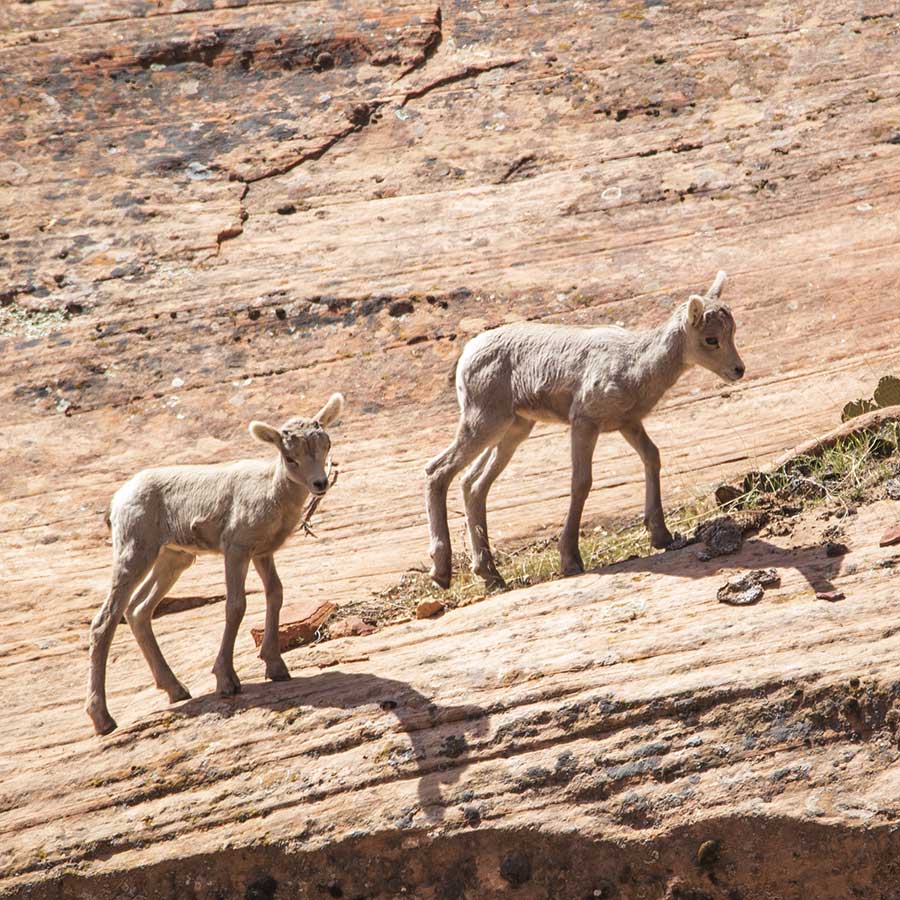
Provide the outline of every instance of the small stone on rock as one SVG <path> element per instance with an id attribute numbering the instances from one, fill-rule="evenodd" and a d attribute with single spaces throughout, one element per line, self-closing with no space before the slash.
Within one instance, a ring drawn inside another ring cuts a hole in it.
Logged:
<path id="1" fill-rule="evenodd" d="M 414 304 L 409 300 L 396 300 L 389 305 L 388 310 L 390 316 L 397 317 L 411 313 L 414 311 Z"/>
<path id="2" fill-rule="evenodd" d="M 820 591 L 816 592 L 816 598 L 832 602 L 836 602 L 845 599 L 845 594 L 840 591 L 834 590 L 832 591 Z"/>
<path id="3" fill-rule="evenodd" d="M 743 542 L 743 531 L 730 516 L 723 516 L 699 527 L 696 532 L 696 537 L 704 542 L 705 546 L 697 556 L 703 560 L 732 554 L 740 550 Z"/>
<path id="4" fill-rule="evenodd" d="M 315 66 L 320 70 L 327 70 L 333 68 L 335 64 L 334 56 L 330 52 L 324 51 L 317 55 L 315 62 Z"/>
<path id="5" fill-rule="evenodd" d="M 826 556 L 831 557 L 838 557 L 847 554 L 849 551 L 848 547 L 844 544 L 839 542 L 829 542 L 825 544 Z"/>
<path id="6" fill-rule="evenodd" d="M 900 478 L 894 478 L 887 481 L 885 484 L 886 493 L 889 498 L 893 500 L 900 500 Z"/>
<path id="7" fill-rule="evenodd" d="M 439 600 L 423 600 L 416 606 L 416 619 L 424 619 L 436 616 L 444 611 L 444 606 Z"/>
<path id="8" fill-rule="evenodd" d="M 719 602 L 737 606 L 744 606 L 753 605 L 761 599 L 764 593 L 763 588 L 757 584 L 744 584 L 743 579 L 738 582 L 731 582 L 720 588 L 717 594 Z"/>
<path id="9" fill-rule="evenodd" d="M 720 849 L 720 845 L 718 841 L 714 840 L 707 840 L 700 844 L 697 853 L 697 864 L 702 867 L 710 867 L 718 861 Z"/>
<path id="10" fill-rule="evenodd" d="M 291 215 L 296 213 L 296 208 L 295 204 L 291 203 L 287 203 L 282 205 L 277 208 L 277 213 L 281 215 Z"/>
<path id="11" fill-rule="evenodd" d="M 376 629 L 374 626 L 366 622 L 359 616 L 350 616 L 329 626 L 329 633 L 332 638 L 346 637 L 351 636 L 361 636 L 373 633 Z"/>
<path id="12" fill-rule="evenodd" d="M 900 525 L 896 525 L 886 531 L 882 536 L 879 543 L 879 546 L 884 547 L 892 546 L 900 543 Z"/>
<path id="13" fill-rule="evenodd" d="M 512 887 L 519 887 L 531 880 L 532 870 L 530 858 L 520 851 L 516 851 L 505 858 L 501 863 L 500 872 L 501 877 Z"/>
<path id="14" fill-rule="evenodd" d="M 279 632 L 279 648 L 281 652 L 315 641 L 317 630 L 329 617 L 336 607 L 333 603 L 326 601 L 317 601 L 313 600 L 282 610 Z M 251 635 L 257 647 L 261 646 L 264 633 L 264 628 L 251 628 Z"/>
<path id="15" fill-rule="evenodd" d="M 761 599 L 765 588 L 780 585 L 780 575 L 772 568 L 763 570 L 753 570 L 731 579 L 719 589 L 717 595 L 719 602 L 737 606 L 753 605 Z"/>
<path id="16" fill-rule="evenodd" d="M 368 124 L 372 114 L 372 109 L 367 103 L 357 103 L 347 108 L 346 115 L 352 124 L 360 127 Z"/>

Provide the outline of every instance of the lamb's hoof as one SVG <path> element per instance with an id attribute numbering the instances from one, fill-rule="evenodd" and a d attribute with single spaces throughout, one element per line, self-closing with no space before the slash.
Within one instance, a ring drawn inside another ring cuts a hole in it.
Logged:
<path id="1" fill-rule="evenodd" d="M 117 724 L 113 718 L 107 714 L 105 717 L 99 717 L 93 720 L 95 733 L 100 736 L 109 734 L 117 728 Z"/>
<path id="2" fill-rule="evenodd" d="M 217 692 L 220 697 L 231 697 L 241 693 L 241 683 L 235 674 L 221 679 L 217 685 Z"/>
<path id="3" fill-rule="evenodd" d="M 485 584 L 486 590 L 505 590 L 507 585 L 504 579 L 497 571 L 483 570 L 484 571 L 475 570 L 475 574 L 482 578 Z"/>
<path id="4" fill-rule="evenodd" d="M 170 703 L 173 704 L 185 701 L 191 699 L 191 694 L 181 683 L 167 691 Z"/>
<path id="5" fill-rule="evenodd" d="M 666 549 L 675 542 L 672 535 L 667 529 L 666 531 L 651 535 L 651 546 L 656 549 Z"/>
<path id="6" fill-rule="evenodd" d="M 291 674 L 282 660 L 278 663 L 266 666 L 266 678 L 272 681 L 282 682 L 291 680 Z"/>
<path id="7" fill-rule="evenodd" d="M 451 582 L 451 572 L 440 572 L 433 566 L 430 572 L 430 577 L 433 583 L 438 587 L 444 590 L 449 589 Z"/>
<path id="8" fill-rule="evenodd" d="M 564 577 L 569 577 L 584 574 L 584 565 L 579 561 L 572 561 L 561 565 L 561 575 Z"/>

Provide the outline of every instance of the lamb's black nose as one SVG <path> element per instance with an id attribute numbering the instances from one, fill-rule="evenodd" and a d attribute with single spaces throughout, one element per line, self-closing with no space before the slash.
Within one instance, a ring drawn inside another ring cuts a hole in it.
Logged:
<path id="1" fill-rule="evenodd" d="M 327 487 L 327 480 L 323 479 L 320 479 L 313 481 L 312 486 L 315 491 L 321 493 L 325 491 Z"/>
<path id="2" fill-rule="evenodd" d="M 734 371 L 737 378 L 742 378 L 745 373 L 745 366 L 741 364 L 736 366 Z"/>

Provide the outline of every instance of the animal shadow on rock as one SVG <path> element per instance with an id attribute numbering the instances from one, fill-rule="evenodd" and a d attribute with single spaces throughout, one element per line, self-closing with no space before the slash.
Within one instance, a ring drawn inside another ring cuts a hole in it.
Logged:
<path id="1" fill-rule="evenodd" d="M 637 572 L 648 572 L 688 578 L 708 577 L 723 568 L 745 568 L 749 570 L 760 568 L 795 569 L 801 573 L 814 592 L 827 592 L 834 591 L 833 579 L 840 573 L 843 561 L 843 556 L 828 557 L 824 544 L 787 548 L 781 547 L 762 539 L 750 538 L 744 540 L 742 548 L 734 554 L 715 557 L 708 561 L 700 561 L 696 555 L 696 544 L 676 551 L 628 560 L 594 571 Z"/>
<path id="2" fill-rule="evenodd" d="M 441 787 L 457 782 L 469 763 L 469 745 L 466 736 L 479 737 L 488 733 L 489 713 L 477 705 L 441 705 L 433 702 L 406 682 L 365 673 L 333 671 L 307 677 L 295 677 L 287 682 L 246 683 L 240 694 L 228 699 L 211 694 L 195 698 L 172 710 L 173 715 L 188 717 L 217 713 L 229 717 L 249 708 L 267 708 L 281 713 L 307 708 L 352 710 L 375 707 L 394 716 L 399 729 L 409 736 L 411 753 L 407 759 L 414 760 L 419 772 L 418 795 L 420 808 L 429 820 L 443 820 L 445 802 Z M 366 710 L 366 734 L 360 734 L 357 743 L 372 741 L 372 710 Z M 408 777 L 404 759 L 397 767 L 394 777 L 399 780 Z M 400 819 L 410 824 L 414 810 L 407 810 Z M 315 756 L 310 754 L 310 768 L 316 767 Z M 346 742 L 342 741 L 340 750 L 347 749 Z M 394 730 L 385 725 L 384 734 Z"/>

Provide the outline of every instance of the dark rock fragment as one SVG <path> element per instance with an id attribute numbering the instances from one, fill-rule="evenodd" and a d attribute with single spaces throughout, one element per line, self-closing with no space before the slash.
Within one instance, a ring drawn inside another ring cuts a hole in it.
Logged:
<path id="1" fill-rule="evenodd" d="M 501 863 L 500 872 L 501 877 L 512 887 L 520 887 L 532 879 L 532 868 L 530 858 L 521 851 L 515 851 L 506 857 Z"/>
<path id="2" fill-rule="evenodd" d="M 414 304 L 409 300 L 396 300 L 389 305 L 388 310 L 389 315 L 393 317 L 398 317 L 414 312 Z"/>
<path id="3" fill-rule="evenodd" d="M 762 598 L 765 588 L 780 585 L 780 577 L 774 569 L 767 569 L 763 570 L 754 570 L 733 578 L 720 588 L 717 594 L 719 602 L 735 606 L 742 606 L 753 605 Z"/>
<path id="4" fill-rule="evenodd" d="M 716 840 L 707 840 L 700 844 L 697 853 L 696 859 L 699 866 L 707 868 L 712 866 L 718 861 L 720 853 L 720 843 Z"/>
<path id="5" fill-rule="evenodd" d="M 316 56 L 315 63 L 315 68 L 320 71 L 328 70 L 333 68 L 335 64 L 334 56 L 329 51 L 323 51 Z"/>

